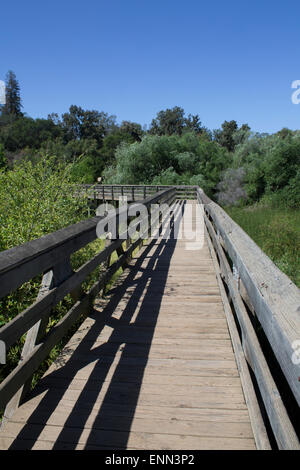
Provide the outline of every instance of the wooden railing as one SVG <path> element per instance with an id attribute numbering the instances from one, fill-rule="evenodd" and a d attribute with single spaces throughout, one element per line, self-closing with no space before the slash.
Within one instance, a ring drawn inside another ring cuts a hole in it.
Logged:
<path id="1" fill-rule="evenodd" d="M 0 329 L 0 340 L 5 343 L 7 350 L 26 333 L 26 339 L 19 364 L 0 384 L 0 410 L 6 406 L 4 418 L 9 418 L 18 406 L 31 383 L 33 374 L 53 349 L 82 314 L 88 314 L 93 307 L 93 300 L 106 285 L 119 268 L 125 265 L 135 249 L 141 245 L 143 239 L 148 238 L 148 231 L 137 230 L 138 237 L 133 239 L 127 228 L 123 233 L 121 220 L 128 222 L 127 206 L 121 206 L 118 210 L 101 217 L 94 217 L 20 246 L 0 253 L 0 299 L 36 276 L 43 274 L 42 282 L 37 300 L 29 307 Z M 74 272 L 71 266 L 70 256 L 103 234 L 99 232 L 99 221 L 109 224 L 113 218 L 117 225 L 117 237 L 93 258 Z M 56 325 L 46 334 L 46 329 L 51 311 L 70 292 L 75 302 L 74 305 Z M 172 204 L 176 196 L 174 187 L 157 192 L 141 202 L 148 208 L 152 205 Z M 92 272 L 104 262 L 106 268 L 88 292 L 82 290 L 81 285 Z M 151 215 L 151 224 L 162 223 L 162 212 L 157 208 Z M 137 229 L 143 225 L 138 218 L 130 221 L 131 230 L 136 225 Z M 110 264 L 112 253 L 117 253 L 117 260 Z M 138 209 L 139 203 L 133 205 Z"/>
<path id="2" fill-rule="evenodd" d="M 99 199 L 109 201 L 116 201 L 121 197 L 126 197 L 128 201 L 134 201 L 146 198 L 156 193 L 156 192 L 172 188 L 176 190 L 176 195 L 177 199 L 196 199 L 196 194 L 197 186 L 185 186 L 179 185 L 175 186 L 161 185 L 111 185 L 106 184 L 102 185 L 96 184 L 94 185 L 82 185 L 81 188 L 91 198 L 99 200 Z"/>
<path id="3" fill-rule="evenodd" d="M 226 213 L 222 208 L 208 198 L 200 188 L 197 188 L 197 200 L 204 205 L 205 223 L 215 254 L 217 270 L 222 281 L 228 321 L 232 328 L 240 331 L 242 352 L 254 377 L 277 444 L 280 449 L 299 449 L 299 441 L 284 403 L 277 385 L 257 333 L 258 329 L 253 326 L 256 322 L 263 331 L 294 397 L 296 406 L 300 404 L 300 361 L 295 359 L 295 344 L 299 347 L 300 333 L 300 291 L 285 274 L 281 272 L 253 241 Z M 246 376 L 243 387 L 248 405 L 249 412 L 258 415 L 257 405 L 253 403 L 253 387 L 250 391 L 251 380 L 249 372 L 242 370 L 243 364 L 239 363 L 242 378 Z M 262 440 L 262 420 L 252 420 L 258 441 Z M 236 344 L 235 351 L 238 362 L 240 354 L 239 344 Z M 263 448 L 265 443 L 261 442 Z"/>

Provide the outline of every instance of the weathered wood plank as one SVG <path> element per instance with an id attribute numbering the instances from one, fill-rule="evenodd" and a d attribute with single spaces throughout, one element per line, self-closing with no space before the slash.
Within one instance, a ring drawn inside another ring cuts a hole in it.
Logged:
<path id="1" fill-rule="evenodd" d="M 98 446 L 102 448 L 106 446 L 116 449 L 141 449 L 150 450 L 155 449 L 159 450 L 178 449 L 186 450 L 201 449 L 213 450 L 214 449 L 241 449 L 256 450 L 252 439 L 228 437 L 211 437 L 201 436 L 152 433 L 130 432 L 106 430 L 96 430 L 84 429 L 78 440 L 74 443 L 74 428 L 64 428 L 64 440 L 59 442 L 59 446 L 55 445 L 61 432 L 62 428 L 58 426 L 41 426 L 32 424 L 30 428 L 33 436 L 40 431 L 39 442 L 47 443 L 44 448 L 62 448 L 69 449 L 71 444 L 81 445 L 87 449 L 91 446 Z M 26 441 L 30 441 L 30 430 L 26 438 L 19 446 L 26 445 Z"/>
<path id="2" fill-rule="evenodd" d="M 158 429 L 160 434 L 168 434 L 189 436 L 226 437 L 247 438 L 252 439 L 252 431 L 250 423 L 243 423 L 219 422 L 208 420 L 209 421 L 188 420 L 162 419 L 158 416 L 155 418 L 136 418 L 130 423 L 126 417 L 120 417 L 108 416 L 106 420 L 97 420 L 97 414 L 93 413 L 88 419 L 85 424 L 85 429 L 97 430 L 134 431 L 132 432 L 142 433 L 146 432 L 156 434 Z M 68 418 L 68 413 L 64 412 L 55 412 L 47 422 L 47 425 L 63 427 Z M 6 431 L 6 437 L 13 437 L 17 427 L 21 430 L 21 426 L 25 421 L 16 422 L 12 421 Z M 39 415 L 34 417 L 27 422 L 34 425 L 40 425 L 47 416 L 47 411 Z M 82 412 L 79 412 L 74 416 L 72 426 L 81 425 Z"/>

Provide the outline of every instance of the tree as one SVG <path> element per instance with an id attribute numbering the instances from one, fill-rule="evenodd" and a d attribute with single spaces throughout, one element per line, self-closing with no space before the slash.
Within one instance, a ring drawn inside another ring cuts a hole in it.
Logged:
<path id="1" fill-rule="evenodd" d="M 199 135 L 205 135 L 209 140 L 210 138 L 209 131 L 204 127 L 203 127 L 198 114 L 194 115 L 190 114 L 185 118 L 185 113 L 183 108 L 177 106 L 173 108 L 160 111 L 157 115 L 152 121 L 149 133 L 153 135 L 171 135 L 175 134 L 180 135 L 185 132 L 194 132 Z"/>
<path id="2" fill-rule="evenodd" d="M 292 139 L 287 138 L 279 140 L 269 151 L 266 155 L 264 160 L 265 178 L 267 186 L 267 190 L 271 192 L 276 192 L 283 189 L 285 186 L 289 185 L 290 182 L 300 170 L 300 137 L 296 137 Z"/>
<path id="3" fill-rule="evenodd" d="M 117 148 L 122 142 L 133 143 L 136 141 L 140 141 L 142 139 L 135 139 L 131 133 L 120 132 L 122 131 L 121 130 L 111 133 L 104 138 L 102 146 L 100 150 L 100 155 L 102 156 L 103 164 L 106 165 L 113 165 L 115 158 L 115 153 Z"/>
<path id="4" fill-rule="evenodd" d="M 293 135 L 293 131 L 287 128 L 282 128 L 281 130 L 276 133 L 276 135 L 283 139 L 288 138 L 286 137 L 291 137 Z"/>
<path id="5" fill-rule="evenodd" d="M 185 120 L 185 126 L 188 131 L 192 131 L 198 133 L 196 134 L 201 134 L 203 130 L 202 124 L 198 115 L 193 115 L 189 114 L 187 118 Z"/>
<path id="6" fill-rule="evenodd" d="M 20 91 L 20 87 L 15 74 L 13 71 L 8 71 L 6 78 L 6 102 L 2 109 L 3 114 L 6 114 L 18 117 L 22 115 L 21 108 L 23 107 L 21 103 Z"/>
<path id="7" fill-rule="evenodd" d="M 222 130 L 218 129 L 219 130 L 214 131 L 214 137 L 217 142 L 223 147 L 227 148 L 228 151 L 233 152 L 235 148 L 235 144 L 233 136 L 236 131 L 238 130 L 238 126 L 236 121 L 234 120 L 230 120 L 232 121 L 224 121 L 222 125 Z"/>
<path id="8" fill-rule="evenodd" d="M 163 110 L 157 113 L 157 117 L 151 121 L 150 134 L 159 135 L 168 135 L 177 134 L 181 135 L 185 125 L 184 109 L 177 106 L 175 108 Z"/>
<path id="9" fill-rule="evenodd" d="M 51 113 L 50 115 L 49 113 L 47 118 L 50 122 L 51 121 L 56 125 L 60 125 L 61 127 L 62 123 L 60 119 L 58 114 L 56 113 Z"/>
<path id="10" fill-rule="evenodd" d="M 25 116 L 21 116 L 8 123 L 1 129 L 0 140 L 4 145 L 5 149 L 11 152 L 28 147 L 37 149 L 41 146 L 42 142 L 54 139 L 60 136 L 62 132 L 61 128 L 48 119 L 33 119 Z"/>
<path id="11" fill-rule="evenodd" d="M 243 124 L 238 130 L 233 133 L 232 138 L 233 136 L 234 145 L 235 147 L 244 143 L 250 138 L 251 133 L 251 129 L 248 124 Z"/>
<path id="12" fill-rule="evenodd" d="M 64 113 L 62 116 L 62 126 L 66 134 L 67 140 L 87 138 L 94 139 L 101 145 L 103 139 L 110 131 L 116 127 L 115 120 L 115 116 L 110 116 L 106 113 L 93 110 L 85 110 L 80 107 L 73 105 L 71 105 L 68 113 Z"/>
<path id="13" fill-rule="evenodd" d="M 120 132 L 131 136 L 135 141 L 141 141 L 141 139 L 144 133 L 140 124 L 134 122 L 126 121 L 122 121 L 121 125 L 119 129 Z"/>

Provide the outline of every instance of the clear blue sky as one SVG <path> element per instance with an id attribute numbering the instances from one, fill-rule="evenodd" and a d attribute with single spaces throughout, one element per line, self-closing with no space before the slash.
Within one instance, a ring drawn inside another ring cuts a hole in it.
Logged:
<path id="1" fill-rule="evenodd" d="M 0 9 L 0 79 L 4 79 L 7 70 L 13 70 L 19 80 L 25 113 L 33 117 L 45 117 L 52 112 L 63 113 L 74 103 L 86 109 L 96 109 L 117 115 L 117 121 L 130 120 L 148 125 L 159 110 L 179 105 L 184 108 L 186 113 L 199 114 L 204 125 L 211 129 L 218 128 L 224 120 L 236 119 L 240 125 L 247 121 L 253 130 L 261 132 L 274 132 L 284 127 L 300 129 L 300 105 L 291 104 L 291 82 L 300 79 L 300 3 L 293 1 L 245 1 L 147 0 L 86 0 L 16 1 L 2 3 Z"/>

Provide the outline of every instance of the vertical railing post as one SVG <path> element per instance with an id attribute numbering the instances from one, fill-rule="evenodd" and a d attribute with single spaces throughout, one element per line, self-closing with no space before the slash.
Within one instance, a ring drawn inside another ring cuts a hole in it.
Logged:
<path id="1" fill-rule="evenodd" d="M 240 289 L 240 278 L 238 269 L 233 263 L 232 269 L 233 273 L 233 277 L 236 283 L 236 286 L 239 291 Z"/>

